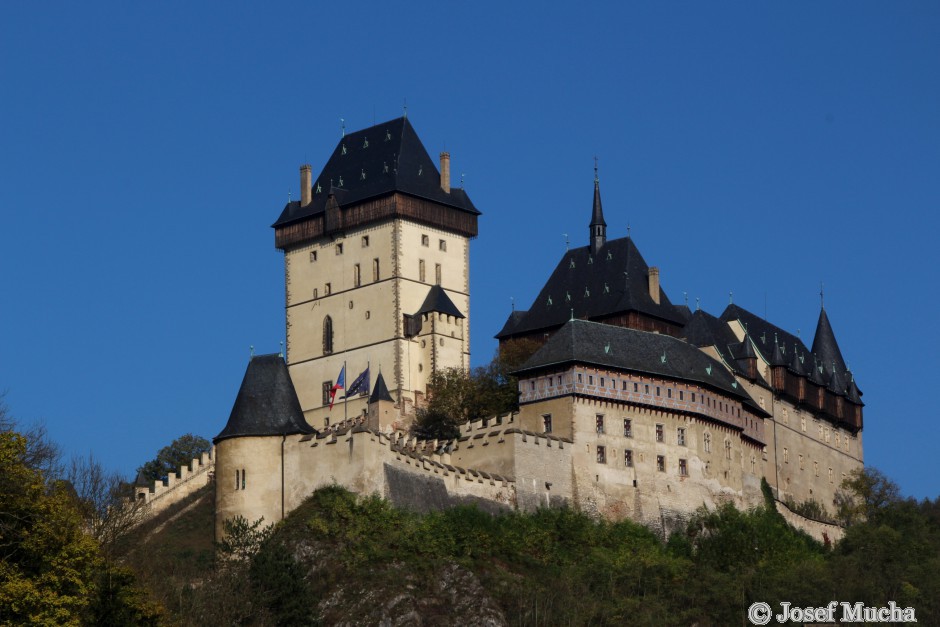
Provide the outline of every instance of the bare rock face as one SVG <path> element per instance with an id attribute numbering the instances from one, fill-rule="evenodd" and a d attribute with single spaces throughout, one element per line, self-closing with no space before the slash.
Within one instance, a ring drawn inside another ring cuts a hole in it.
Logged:
<path id="1" fill-rule="evenodd" d="M 374 585 L 364 582 L 359 586 L 345 586 L 334 589 L 318 604 L 319 617 L 324 623 L 346 627 L 365 625 L 379 625 L 383 627 L 413 627 L 449 624 L 457 624 L 469 627 L 500 627 L 508 624 L 500 608 L 490 597 L 472 572 L 456 564 L 450 563 L 421 573 L 408 572 L 402 565 L 390 565 L 384 575 L 376 580 L 397 581 L 394 586 Z"/>

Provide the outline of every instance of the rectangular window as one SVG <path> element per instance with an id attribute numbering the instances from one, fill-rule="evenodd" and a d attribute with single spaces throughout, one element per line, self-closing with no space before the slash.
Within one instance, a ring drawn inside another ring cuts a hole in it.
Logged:
<path id="1" fill-rule="evenodd" d="M 421 238 L 421 244 L 426 247 L 429 246 L 429 236 L 427 235 L 422 235 Z"/>
<path id="2" fill-rule="evenodd" d="M 801 430 L 804 432 L 806 432 L 806 418 L 803 416 L 801 416 Z"/>
<path id="3" fill-rule="evenodd" d="M 711 447 L 711 437 L 710 433 L 705 433 L 703 437 L 704 446 L 704 450 L 706 453 L 710 453 Z"/>
<path id="4" fill-rule="evenodd" d="M 830 483 L 833 483 L 833 470 L 830 466 L 830 468 L 828 468 L 829 480 Z"/>
<path id="5" fill-rule="evenodd" d="M 691 402 L 695 403 L 696 401 L 696 393 L 694 392 L 692 392 L 691 397 Z"/>
<path id="6" fill-rule="evenodd" d="M 312 263 L 317 261 L 317 251 L 311 251 L 310 254 L 310 262 Z"/>
<path id="7" fill-rule="evenodd" d="M 632 450 L 624 450 L 624 463 L 626 467 L 633 467 L 633 454 Z"/>
<path id="8" fill-rule="evenodd" d="M 441 251 L 445 251 L 446 253 L 447 247 L 446 240 L 440 238 L 439 243 L 439 250 Z"/>
<path id="9" fill-rule="evenodd" d="M 632 420 L 626 417 L 623 421 L 624 437 L 632 437 Z"/>
<path id="10" fill-rule="evenodd" d="M 597 463 L 602 464 L 606 464 L 606 448 L 603 446 L 596 446 L 597 459 Z"/>
<path id="11" fill-rule="evenodd" d="M 677 444 L 681 446 L 685 446 L 686 442 L 686 432 L 685 428 L 677 428 Z"/>
<path id="12" fill-rule="evenodd" d="M 783 453 L 784 463 L 788 463 L 789 461 L 789 454 L 788 449 L 789 448 L 785 447 L 783 449 Z"/>
<path id="13" fill-rule="evenodd" d="M 246 487 L 246 473 L 245 469 L 242 469 L 241 476 L 241 488 L 243 491 Z M 831 474 L 831 468 L 830 470 L 830 476 Z"/>
<path id="14" fill-rule="evenodd" d="M 830 431 L 829 429 L 825 429 L 825 442 L 828 443 L 830 442 Z"/>
<path id="15" fill-rule="evenodd" d="M 656 386 L 656 395 L 657 397 L 661 396 L 661 390 L 659 386 Z"/>
<path id="16" fill-rule="evenodd" d="M 647 384 L 645 384 L 645 394 L 647 394 L 647 396 L 650 392 L 650 386 Z"/>
<path id="17" fill-rule="evenodd" d="M 441 264 L 435 264 L 435 285 L 441 285 L 442 281 L 442 269 Z"/>
<path id="18" fill-rule="evenodd" d="M 684 391 L 680 390 L 679 393 L 679 399 L 680 401 L 684 400 Z"/>
<path id="19" fill-rule="evenodd" d="M 622 383 L 622 390 L 625 391 L 627 390 L 627 383 L 628 382 L 624 381 Z"/>
<path id="20" fill-rule="evenodd" d="M 331 293 L 331 283 L 326 283 L 325 285 L 324 294 L 326 295 L 330 295 Z"/>
<path id="21" fill-rule="evenodd" d="M 727 440 L 725 440 L 726 459 L 731 460 L 732 458 L 732 453 L 731 442 Z"/>
<path id="22" fill-rule="evenodd" d="M 236 470 L 235 490 L 239 490 L 240 488 L 240 471 Z"/>
<path id="23" fill-rule="evenodd" d="M 353 281 L 354 287 L 360 287 L 361 283 L 361 271 L 360 264 L 356 263 L 354 266 L 353 277 Z"/>
<path id="24" fill-rule="evenodd" d="M 635 382 L 634 383 L 634 390 L 632 390 L 636 393 L 638 392 L 639 384 Z"/>
<path id="25" fill-rule="evenodd" d="M 600 385 L 601 387 L 605 387 L 605 379 L 606 378 L 602 377 L 600 379 Z"/>
<path id="26" fill-rule="evenodd" d="M 364 248 L 369 246 L 369 237 L 367 234 L 366 236 L 362 236 L 361 241 L 362 247 Z"/>
<path id="27" fill-rule="evenodd" d="M 588 383 L 589 385 L 593 385 L 594 383 L 594 379 L 593 375 L 589 375 L 588 378 Z"/>
<path id="28" fill-rule="evenodd" d="M 818 462 L 814 461 L 813 465 L 814 467 L 814 476 L 818 477 L 819 475 L 818 466 Z"/>
<path id="29" fill-rule="evenodd" d="M 317 299 L 318 297 L 318 288 L 313 288 L 313 299 Z"/>
<path id="30" fill-rule="evenodd" d="M 665 472 L 665 457 L 660 455 L 658 456 L 657 457 L 657 470 L 661 472 Z"/>
<path id="31" fill-rule="evenodd" d="M 656 424 L 655 428 L 656 438 L 656 442 L 664 442 L 664 428 L 663 424 Z"/>
<path id="32" fill-rule="evenodd" d="M 800 470 L 803 470 L 804 468 L 804 459 L 803 455 L 799 455 L 799 466 Z"/>
<path id="33" fill-rule="evenodd" d="M 329 405 L 330 401 L 330 397 L 332 389 L 333 384 L 331 380 L 329 381 L 324 381 L 322 384 L 322 405 Z"/>
<path id="34" fill-rule="evenodd" d="M 419 261 L 419 282 L 426 282 L 426 277 L 425 260 L 421 259 Z"/>
<path id="35" fill-rule="evenodd" d="M 379 259 L 375 258 L 373 261 L 373 281 L 376 282 L 380 280 Z"/>
<path id="36" fill-rule="evenodd" d="M 667 398 L 671 399 L 672 397 L 672 390 L 671 388 L 667 388 Z"/>
<path id="37" fill-rule="evenodd" d="M 679 459 L 679 472 L 680 476 L 688 476 L 688 471 L 687 460 L 683 459 Z"/>
<path id="38" fill-rule="evenodd" d="M 582 373 L 578 373 L 577 377 L 578 381 L 578 383 L 583 383 L 583 380 Z"/>
<path id="39" fill-rule="evenodd" d="M 342 255 L 343 253 L 343 245 L 342 243 L 338 243 L 335 248 L 336 255 Z"/>
<path id="40" fill-rule="evenodd" d="M 604 423 L 604 416 L 600 414 L 596 414 L 596 431 L 598 434 L 602 434 L 605 432 Z"/>
<path id="41" fill-rule="evenodd" d="M 543 422 L 543 429 L 545 433 L 552 433 L 552 414 L 545 414 L 542 416 Z"/>

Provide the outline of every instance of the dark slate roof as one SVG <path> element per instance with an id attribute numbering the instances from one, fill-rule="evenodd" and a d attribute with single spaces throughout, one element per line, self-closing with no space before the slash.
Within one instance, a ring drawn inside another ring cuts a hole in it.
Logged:
<path id="1" fill-rule="evenodd" d="M 235 437 L 283 435 L 315 433 L 313 429 L 306 423 L 286 364 L 279 354 L 254 356 L 250 361 L 226 426 L 214 439 L 216 443 L 224 439 Z"/>
<path id="2" fill-rule="evenodd" d="M 756 405 L 724 365 L 685 341 L 666 335 L 581 320 L 571 320 L 560 329 L 520 368 L 519 373 L 573 362 L 659 376 L 699 384 L 722 392 L 745 403 L 756 415 L 768 415 Z"/>
<path id="3" fill-rule="evenodd" d="M 724 362 L 740 375 L 745 377 L 747 373 L 742 364 L 738 364 L 738 359 L 745 358 L 747 351 L 738 340 L 734 333 L 727 323 L 702 310 L 697 310 L 691 316 L 683 331 L 683 337 L 691 344 L 698 347 L 715 347 Z"/>
<path id="4" fill-rule="evenodd" d="M 592 219 L 589 226 L 593 227 L 598 225 L 607 227 L 603 214 L 600 191 L 599 190 L 599 180 L 595 175 L 594 186 L 594 193 L 592 209 Z"/>
<path id="5" fill-rule="evenodd" d="M 745 326 L 747 334 L 752 338 L 755 347 L 766 362 L 773 363 L 775 342 L 783 347 L 780 352 L 780 356 L 784 358 L 783 365 L 787 363 L 786 352 L 796 346 L 802 354 L 808 355 L 810 352 L 799 338 L 737 305 L 731 303 L 720 316 L 721 321 L 730 322 L 738 319 Z"/>
<path id="6" fill-rule="evenodd" d="M 344 206 L 396 192 L 400 192 L 426 199 L 476 215 L 480 214 L 462 188 L 452 186 L 449 194 L 441 189 L 440 173 L 407 118 L 403 117 L 379 124 L 347 135 L 340 140 L 323 169 L 313 182 L 312 203 L 302 208 L 299 201 L 288 202 L 273 227 L 282 226 L 323 212 L 331 190 L 340 206 Z"/>
<path id="7" fill-rule="evenodd" d="M 576 318 L 599 319 L 618 313 L 635 311 L 682 326 L 686 321 L 660 287 L 660 304 L 656 304 L 649 295 L 648 282 L 648 266 L 630 237 L 607 241 L 595 257 L 588 246 L 573 249 L 566 252 L 532 305 L 510 332 L 501 331 L 496 337 L 501 338 L 523 333 L 559 327 L 572 317 L 572 308 Z"/>
<path id="8" fill-rule="evenodd" d="M 433 312 L 438 312 L 458 318 L 465 318 L 440 285 L 434 285 L 430 289 L 426 298 L 421 307 L 415 315 Z"/>
<path id="9" fill-rule="evenodd" d="M 375 385 L 369 399 L 369 404 L 375 403 L 381 401 L 394 402 L 388 390 L 382 373 L 380 372 L 377 377 Z"/>
<path id="10" fill-rule="evenodd" d="M 502 328 L 497 335 L 497 337 L 505 336 L 509 336 L 515 328 L 527 313 L 527 311 L 513 310 Z"/>
<path id="11" fill-rule="evenodd" d="M 834 362 L 836 373 L 845 373 L 847 369 L 827 315 L 825 309 L 821 309 L 815 334 L 812 349 L 813 353 L 817 355 L 821 362 L 831 371 Z"/>

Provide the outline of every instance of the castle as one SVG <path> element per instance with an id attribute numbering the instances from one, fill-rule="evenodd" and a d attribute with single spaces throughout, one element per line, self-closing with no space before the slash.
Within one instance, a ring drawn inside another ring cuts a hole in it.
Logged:
<path id="1" fill-rule="evenodd" d="M 430 374 L 443 368 L 469 368 L 469 240 L 477 235 L 479 213 L 463 189 L 450 186 L 450 154 L 441 152 L 438 170 L 406 117 L 343 136 L 315 180 L 310 165 L 300 167 L 301 199 L 287 204 L 274 224 L 276 246 L 285 254 L 286 355 L 260 355 L 251 358 L 227 424 L 215 438 L 216 534 L 221 536 L 226 518 L 279 521 L 316 488 L 336 483 L 362 494 L 379 493 L 399 505 L 425 510 L 472 502 L 489 511 L 570 505 L 609 519 L 630 518 L 667 532 L 700 506 L 730 502 L 744 508 L 761 502 L 760 480 L 765 477 L 788 518 L 799 519 L 781 503 L 813 500 L 830 508 L 842 478 L 863 465 L 861 393 L 843 359 L 825 309 L 821 310 L 812 346 L 741 307 L 731 304 L 719 317 L 672 304 L 660 284 L 659 270 L 647 264 L 631 237 L 608 240 L 599 183 L 595 174 L 588 245 L 566 251 L 528 311 L 514 311 L 497 335 L 502 349 L 519 342 L 537 349 L 518 371 L 519 411 L 466 423 L 453 441 L 420 441 L 407 431 L 425 401 Z M 809 531 L 832 537 L 838 529 L 802 519 Z"/>

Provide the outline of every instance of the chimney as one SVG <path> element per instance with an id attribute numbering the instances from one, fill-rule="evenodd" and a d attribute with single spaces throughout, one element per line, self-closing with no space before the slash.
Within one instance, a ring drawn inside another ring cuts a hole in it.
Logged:
<path id="1" fill-rule="evenodd" d="M 301 182 L 300 180 L 301 194 L 301 207 L 304 207 L 310 204 L 312 200 L 312 191 L 311 168 L 311 164 L 305 164 L 300 167 Z"/>
<path id="2" fill-rule="evenodd" d="M 440 165 L 441 187 L 444 192 L 449 194 L 451 189 L 450 184 L 450 156 L 448 152 L 440 152 Z"/>
<path id="3" fill-rule="evenodd" d="M 660 284 L 659 271 L 658 267 L 650 267 L 648 271 L 649 287 L 649 293 L 651 298 L 656 305 L 660 304 Z"/>

